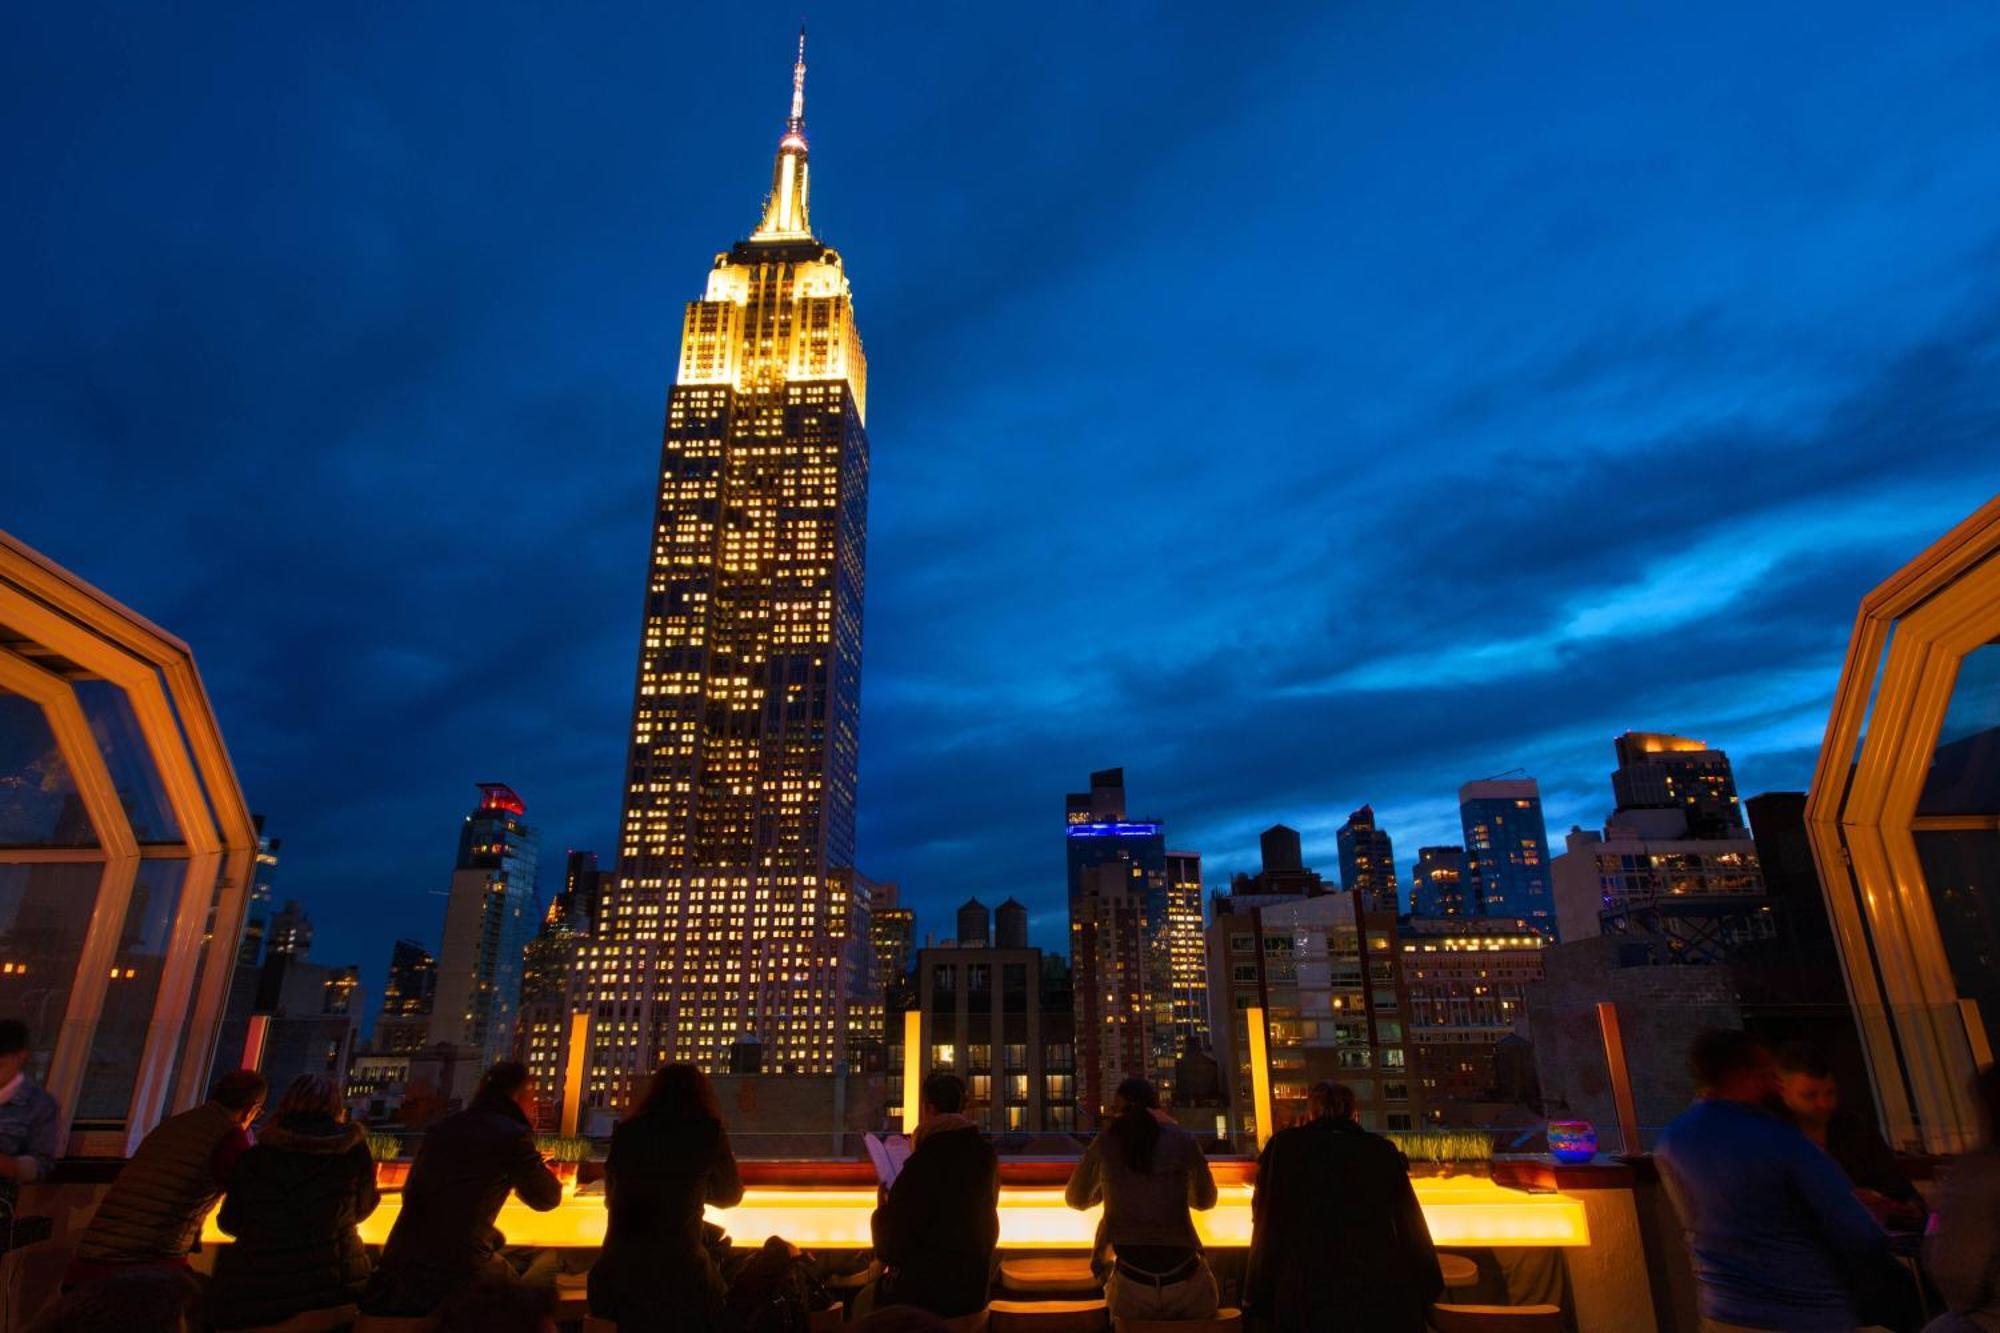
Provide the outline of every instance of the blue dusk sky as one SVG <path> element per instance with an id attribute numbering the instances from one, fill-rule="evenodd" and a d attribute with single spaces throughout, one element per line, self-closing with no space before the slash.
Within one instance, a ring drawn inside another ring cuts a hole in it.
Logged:
<path id="1" fill-rule="evenodd" d="M 872 454 L 860 805 L 862 870 L 904 884 L 930 932 L 968 895 L 1026 902 L 1039 941 L 1063 940 L 1062 797 L 1096 767 L 1125 766 L 1135 814 L 1159 816 L 1217 886 L 1254 863 L 1257 831 L 1288 821 L 1324 870 L 1345 814 L 1372 801 L 1406 869 L 1420 844 L 1458 841 L 1458 783 L 1519 768 L 1542 780 L 1553 840 L 1608 813 L 1612 736 L 1627 728 L 1684 731 L 1729 750 L 1744 794 L 1805 785 L 1858 598 L 2000 486 L 2000 17 L 1992 5 L 1382 4 L 1282 7 L 813 5 L 808 96 L 816 229 L 845 255 L 869 357 Z M 193 644 L 250 801 L 285 843 L 277 887 L 318 919 L 320 960 L 359 960 L 376 990 L 393 936 L 437 940 L 458 827 L 480 779 L 513 783 L 543 834 L 546 890 L 565 847 L 614 848 L 663 407 L 683 315 L 713 257 L 754 225 L 786 106 L 797 6 L 49 5 L 17 9 L 0 52 L 7 208 L 0 210 L 0 524 Z"/>

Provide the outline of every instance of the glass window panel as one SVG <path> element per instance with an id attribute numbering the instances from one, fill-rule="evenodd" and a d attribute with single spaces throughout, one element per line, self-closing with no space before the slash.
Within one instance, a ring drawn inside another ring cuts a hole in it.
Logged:
<path id="1" fill-rule="evenodd" d="M 1914 837 L 1936 919 L 1959 996 L 1977 1001 L 1989 1042 L 2000 1047 L 2000 830 L 1919 830 Z"/>
<path id="2" fill-rule="evenodd" d="M 104 983 L 105 995 L 74 1117 L 79 1122 L 124 1123 L 159 988 L 188 862 L 179 859 L 141 861 L 122 928 L 118 951 Z"/>
<path id="3" fill-rule="evenodd" d="M 1918 815 L 1983 814 L 2000 813 L 2000 643 L 1988 643 L 1974 650 L 1961 661 L 1950 702 L 1918 806 Z"/>
<path id="4" fill-rule="evenodd" d="M 97 842 L 66 762 L 62 758 L 41 705 L 11 692 L 0 691 L 0 846 L 95 846 Z"/>
<path id="5" fill-rule="evenodd" d="M 73 681 L 73 690 L 86 716 L 121 803 L 138 841 L 154 843 L 178 841 L 180 834 L 152 756 L 125 691 L 110 681 L 92 678 Z"/>
<path id="6" fill-rule="evenodd" d="M 182 1067 L 192 1054 L 198 1060 L 207 1060 L 211 1053 L 203 1037 L 192 1030 L 190 1024 L 209 969 L 214 943 L 217 911 L 222 890 L 228 882 L 230 871 L 229 858 L 220 858 L 218 871 L 208 886 L 203 937 L 198 953 L 187 1012 L 183 1019 L 183 1033 L 178 1043 L 168 1084 L 169 1092 L 178 1086 Z M 234 959 L 234 950 L 225 940 L 224 966 Z M 189 890 L 189 903 L 193 902 L 193 894 L 202 891 L 198 884 Z"/>
<path id="7" fill-rule="evenodd" d="M 155 676 L 159 683 L 162 694 L 166 697 L 169 710 L 173 716 L 183 750 L 192 756 L 193 748 L 188 740 L 186 726 L 181 717 L 179 708 L 163 674 L 155 670 Z M 214 800 L 208 790 L 206 779 L 199 764 L 194 764 L 193 768 L 201 798 L 219 834 L 223 829 L 222 821 L 216 816 Z"/>
<path id="8" fill-rule="evenodd" d="M 46 1078 L 54 1043 L 66 1015 L 80 954 L 103 875 L 102 864 L 0 865 L 0 1013 L 19 1017 L 29 1026 L 31 1049 L 29 1071 L 38 1081 Z"/>

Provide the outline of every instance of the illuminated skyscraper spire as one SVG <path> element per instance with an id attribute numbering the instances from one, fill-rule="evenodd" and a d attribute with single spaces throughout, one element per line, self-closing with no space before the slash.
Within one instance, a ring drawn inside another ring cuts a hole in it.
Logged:
<path id="1" fill-rule="evenodd" d="M 805 237 L 811 234 L 807 211 L 809 184 L 806 141 L 804 132 L 805 31 L 802 24 L 799 37 L 798 57 L 794 67 L 792 101 L 785 134 L 781 139 L 775 164 L 772 189 L 766 203 L 762 220 L 752 239 Z"/>

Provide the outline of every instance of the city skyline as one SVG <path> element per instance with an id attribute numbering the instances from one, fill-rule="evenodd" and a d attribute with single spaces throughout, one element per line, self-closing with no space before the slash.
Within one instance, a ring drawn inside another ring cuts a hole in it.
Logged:
<path id="1" fill-rule="evenodd" d="M 819 218 L 849 259 L 879 376 L 858 868 L 902 885 L 928 933 L 966 896 L 1025 901 L 1038 945 L 1061 947 L 1063 882 L 1045 816 L 1072 773 L 1122 765 L 1216 884 L 1256 865 L 1256 832 L 1284 821 L 1324 871 L 1345 812 L 1370 802 L 1401 852 L 1457 842 L 1457 784 L 1521 767 L 1541 780 L 1550 841 L 1605 817 L 1606 742 L 1628 728 L 1698 735 L 1732 755 L 1743 794 L 1805 786 L 1854 602 L 1911 539 L 1959 516 L 2000 480 L 1976 444 L 1995 417 L 2000 304 L 1967 201 L 2000 190 L 1991 90 L 1945 77 L 1981 33 L 1860 32 L 1851 14 L 1804 33 L 1745 22 L 1715 79 L 1789 55 L 1836 70 L 1698 98 L 1698 24 L 1664 45 L 1637 23 L 1603 53 L 1604 75 L 1550 75 L 1596 28 L 1573 14 L 1534 34 L 1420 28 L 1410 16 L 1284 16 L 1254 38 L 1086 28 L 1046 74 L 1020 34 L 938 29 L 924 48 L 822 22 L 814 28 Z M 225 34 L 134 27 L 102 64 L 124 72 L 103 103 L 8 151 L 48 209 L 5 222 L 26 299 L 7 332 L 6 429 L 37 437 L 8 526 L 196 641 L 245 789 L 287 851 L 277 891 L 313 912 L 324 953 L 378 969 L 397 935 L 429 945 L 467 782 L 503 772 L 537 813 L 549 862 L 566 846 L 612 855 L 656 450 L 659 388 L 698 258 L 741 231 L 780 105 L 790 20 L 768 13 L 718 33 L 589 31 L 582 52 L 537 53 L 529 22 L 470 43 L 501 72 L 454 65 L 496 123 L 468 127 L 456 102 L 418 87 L 444 36 L 412 17 L 408 54 L 376 52 L 379 92 L 293 77 L 308 42 L 273 17 Z M 1260 254 L 1309 225 L 1332 229 L 1343 253 L 1300 281 L 1330 316 L 1279 311 L 1235 347 L 1192 326 L 1262 278 Z M 177 41 L 213 41 L 218 97 L 140 132 Z M 1163 608 L 1139 634 L 1071 566 L 1098 555 L 1107 506 L 1128 529 L 1120 601 Z M 1181 382 L 1185 338 L 1217 382 L 1258 388 L 1221 451 Z M 40 42 L 94 43 L 45 13 L 7 60 L 23 97 L 61 101 Z M 231 95 L 276 108 L 214 175 L 169 169 L 238 115 Z M 1585 81 L 1632 75 L 1633 96 L 1589 130 L 1564 116 Z M 1456 121 L 1477 107 L 1492 160 L 1440 190 Z M 639 60 L 680 36 L 712 65 L 663 90 Z M 1324 193 L 1239 205 L 1309 152 Z M 526 484 L 497 523 L 480 468 Z M 541 84 L 601 58 L 589 100 Z M 1116 174 L 1138 123 L 1159 162 Z M 1018 204 L 1035 189 L 1080 201 L 1056 219 Z M 166 492 L 186 519 L 158 528 L 140 510 Z M 1409 90 L 1367 75 L 1369 63 L 1426 72 Z M 1348 583 L 1391 580 L 1398 595 L 1360 606 Z M 1378 543 L 1321 544 L 1347 515 Z M 1440 354 L 1417 375 L 1396 359 L 1432 337 Z M 885 63 L 918 71 L 902 88 L 870 76 Z M 1894 111 L 1895 144 L 1856 131 Z M 1000 153 L 1005 189 L 967 165 Z M 546 276 L 511 275 L 532 243 Z M 381 197 L 412 172 L 433 188 Z M 1512 217 L 1480 210 L 1506 184 Z M 965 109 L 960 79 L 998 105 Z M 1533 293 L 1502 272 L 1534 263 Z M 1181 544 L 1191 514 L 1215 535 Z"/>

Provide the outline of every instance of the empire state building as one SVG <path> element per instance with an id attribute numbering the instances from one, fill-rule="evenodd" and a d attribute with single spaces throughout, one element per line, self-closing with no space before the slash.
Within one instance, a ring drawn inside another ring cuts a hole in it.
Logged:
<path id="1" fill-rule="evenodd" d="M 714 260 L 702 297 L 686 306 L 677 376 L 668 399 L 626 774 L 617 881 L 594 939 L 580 953 L 574 996 L 590 1030 L 585 1104 L 613 1105 L 662 1061 L 690 1061 L 716 1072 L 741 1062 L 753 1043 L 764 1072 L 826 1072 L 844 1057 L 849 1022 L 843 956 L 854 936 L 852 879 L 868 455 L 865 362 L 841 257 L 811 230 L 802 32 L 790 106 L 761 220 L 751 235 Z"/>

